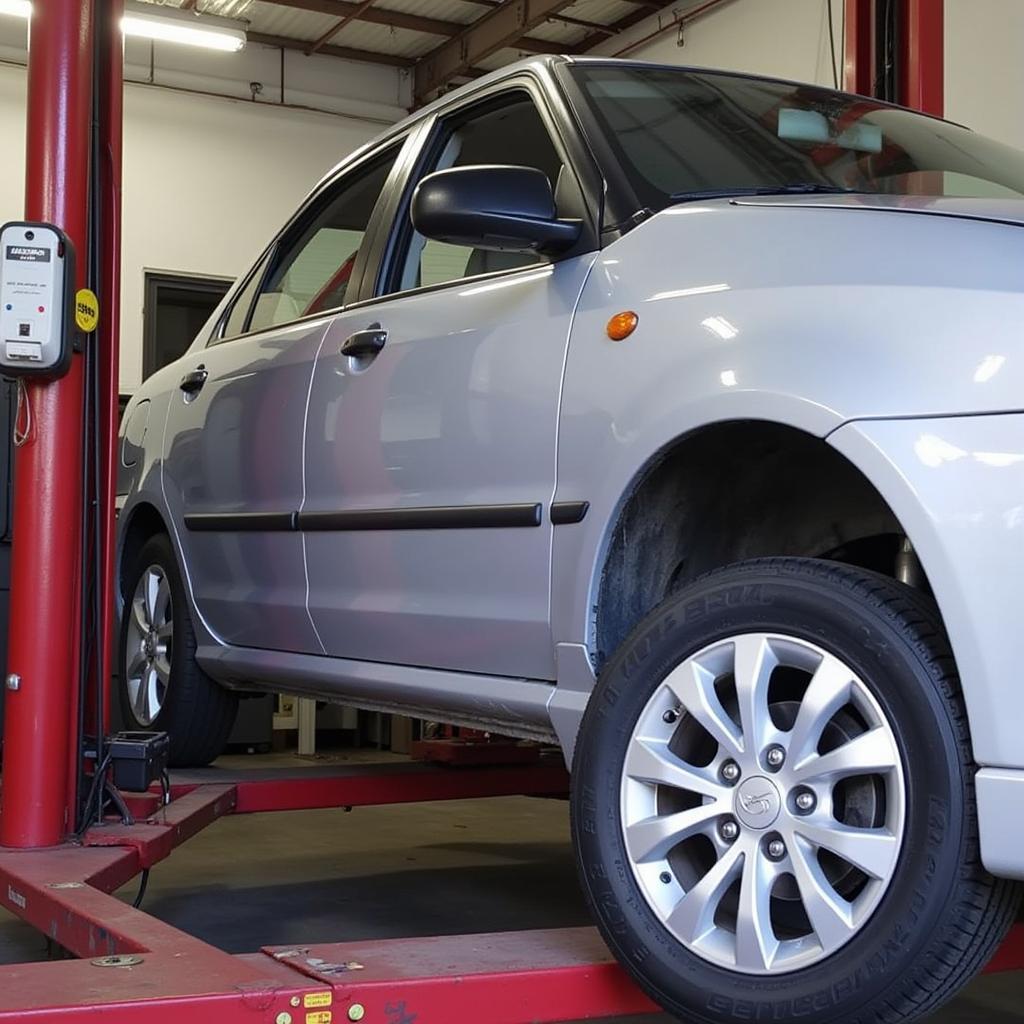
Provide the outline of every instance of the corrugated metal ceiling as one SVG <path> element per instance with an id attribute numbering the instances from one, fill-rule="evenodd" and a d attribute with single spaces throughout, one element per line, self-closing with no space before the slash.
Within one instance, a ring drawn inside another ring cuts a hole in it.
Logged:
<path id="1" fill-rule="evenodd" d="M 377 54 L 417 61 L 496 7 L 500 0 L 380 0 L 370 6 L 370 19 L 354 18 L 329 40 L 330 45 L 364 54 L 372 62 Z M 202 13 L 248 21 L 251 32 L 287 41 L 297 48 L 322 38 L 355 4 L 344 0 L 145 0 L 172 6 L 191 7 Z M 528 32 L 528 37 L 550 44 L 552 49 L 575 53 L 583 42 L 591 43 L 608 36 L 589 25 L 615 26 L 624 19 L 633 22 L 660 6 L 664 13 L 677 17 L 707 1 L 705 0 L 577 0 L 559 9 Z M 493 70 L 539 49 L 521 46 L 511 37 L 507 46 L 473 63 L 478 70 Z M 449 32 L 418 30 L 428 26 L 417 18 L 458 26 Z M 384 24 L 391 12 L 400 25 Z M 572 24 L 573 19 L 591 24 Z"/>

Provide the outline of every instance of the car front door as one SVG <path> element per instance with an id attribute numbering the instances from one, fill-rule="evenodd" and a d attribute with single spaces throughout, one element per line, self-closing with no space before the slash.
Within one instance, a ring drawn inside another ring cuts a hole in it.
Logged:
<path id="1" fill-rule="evenodd" d="M 402 213 L 393 236 L 393 255 L 380 275 L 376 298 L 348 310 L 332 324 L 317 360 L 310 397 L 305 455 L 306 495 L 298 523 L 305 539 L 311 615 L 327 654 L 351 659 L 539 679 L 555 677 L 549 613 L 551 518 L 560 381 L 572 315 L 594 256 L 586 251 L 553 264 L 537 256 L 495 252 L 429 241 L 413 231 Z M 535 94 L 515 87 L 437 122 L 414 179 L 439 168 L 496 163 L 529 165 L 543 170 L 562 195 L 583 196 Z M 380 352 L 355 359 L 341 351 L 349 338 L 376 339 Z"/>
<path id="2" fill-rule="evenodd" d="M 313 197 L 251 273 L 208 347 L 191 351 L 182 361 L 181 390 L 172 398 L 165 440 L 164 490 L 175 523 L 179 525 L 179 542 L 196 607 L 213 633 L 228 644 L 286 651 L 322 652 L 306 608 L 306 584 L 301 540 L 294 521 L 302 500 L 302 440 L 310 381 L 317 353 L 359 267 L 358 258 L 369 221 L 395 164 L 399 142 L 345 171 Z"/>

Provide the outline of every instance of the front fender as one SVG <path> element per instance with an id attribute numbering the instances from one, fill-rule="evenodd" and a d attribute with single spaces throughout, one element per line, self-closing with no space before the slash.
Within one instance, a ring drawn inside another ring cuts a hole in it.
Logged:
<path id="1" fill-rule="evenodd" d="M 1024 414 L 848 423 L 829 437 L 829 442 L 863 472 L 885 498 L 914 545 L 938 603 L 956 659 L 969 719 L 975 760 L 981 767 L 1024 768 L 1021 725 L 1024 720 L 1024 690 L 1020 676 L 1021 587 L 1024 582 Z"/>

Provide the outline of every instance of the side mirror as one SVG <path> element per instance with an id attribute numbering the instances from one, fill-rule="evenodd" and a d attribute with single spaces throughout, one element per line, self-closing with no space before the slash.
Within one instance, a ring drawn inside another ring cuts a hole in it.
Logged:
<path id="1" fill-rule="evenodd" d="M 553 254 L 569 249 L 579 238 L 581 227 L 579 220 L 558 220 L 551 185 L 546 175 L 539 169 L 505 165 L 477 165 L 437 171 L 423 178 L 412 196 L 411 217 L 414 226 L 424 237 L 452 244 L 501 251 Z"/>

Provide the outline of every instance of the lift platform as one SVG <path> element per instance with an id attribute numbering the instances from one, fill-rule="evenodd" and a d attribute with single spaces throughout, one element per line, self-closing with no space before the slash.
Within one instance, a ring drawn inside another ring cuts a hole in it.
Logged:
<path id="1" fill-rule="evenodd" d="M 41 1023 L 102 1020 L 106 1024 L 175 1024 L 185 1019 L 231 1024 L 329 1024 L 364 1020 L 371 1024 L 525 1024 L 607 1018 L 658 1010 L 617 965 L 593 928 L 579 928 L 271 947 L 243 955 L 227 954 L 123 902 L 111 893 L 168 856 L 178 846 L 225 815 L 514 795 L 563 796 L 568 778 L 558 759 L 530 765 L 460 768 L 400 762 L 263 771 L 210 769 L 173 775 L 168 805 L 157 792 L 127 799 L 137 823 L 128 827 L 113 819 L 86 832 L 80 844 L 33 851 L 0 851 L 0 903 L 77 959 L 0 966 L 0 1021 Z M 1024 934 L 1018 925 L 988 970 L 1024 968 Z"/>
<path id="2" fill-rule="evenodd" d="M 0 903 L 76 958 L 0 967 L 0 1021 L 178 1022 L 186 1018 L 227 1024 L 262 1021 L 278 1024 L 330 1024 L 345 1020 L 400 1024 L 467 1021 L 501 1024 L 589 1019 L 655 1011 L 656 1007 L 626 978 L 592 928 L 265 948 L 242 956 L 227 954 L 124 903 L 111 893 L 219 818 L 232 814 L 516 795 L 563 796 L 568 778 L 558 759 L 530 765 L 463 768 L 404 763 L 230 773 L 213 769 L 174 775 L 167 806 L 156 792 L 127 800 L 137 824 L 126 826 L 113 819 L 84 833 L 81 844 L 42 850 L 0 852 Z"/>

